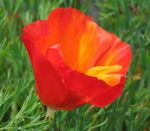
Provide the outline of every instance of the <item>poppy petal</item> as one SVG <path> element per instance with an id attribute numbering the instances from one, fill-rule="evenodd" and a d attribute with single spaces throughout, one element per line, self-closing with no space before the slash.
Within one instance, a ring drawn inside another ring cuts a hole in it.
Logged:
<path id="1" fill-rule="evenodd" d="M 54 48 L 49 49 L 50 53 L 46 53 L 50 55 L 47 55 L 47 56 L 50 61 L 55 65 L 57 65 L 56 67 L 58 71 L 58 72 L 62 79 L 65 86 L 68 90 L 74 94 L 75 94 L 81 98 L 84 103 L 88 103 L 93 104 L 100 107 L 103 107 L 109 104 L 114 101 L 114 100 L 120 96 L 124 86 L 125 81 L 125 77 L 123 76 L 122 75 L 118 84 L 114 86 L 111 86 L 107 84 L 103 81 L 98 79 L 95 77 L 88 76 L 84 74 L 77 71 L 73 70 L 63 63 L 63 58 L 60 52 L 60 46 L 56 45 L 54 50 Z M 59 60 L 59 64 L 58 62 Z"/>
<path id="2" fill-rule="evenodd" d="M 69 87 L 70 90 L 81 96 L 83 96 L 83 100 L 85 103 L 89 103 L 95 105 L 99 107 L 103 107 L 111 103 L 118 98 L 121 94 L 122 93 L 125 82 L 125 78 L 126 77 L 122 76 L 118 84 L 114 86 L 111 86 L 107 84 L 103 81 L 98 79 L 95 77 L 88 76 L 84 74 L 74 71 L 71 72 L 66 75 L 66 74 L 63 70 L 62 73 L 64 76 L 64 81 L 65 85 L 68 85 L 65 87 Z"/>
<path id="3" fill-rule="evenodd" d="M 48 40 L 50 44 L 61 44 L 61 50 L 64 56 L 64 60 L 66 64 L 73 68 L 75 67 L 78 57 L 78 52 L 79 48 L 80 40 L 82 36 L 86 30 L 86 22 L 92 20 L 92 18 L 83 14 L 83 13 L 76 9 L 72 8 L 58 8 L 54 10 L 53 10 L 48 17 L 48 22 L 50 30 L 50 39 Z"/>
<path id="4" fill-rule="evenodd" d="M 121 73 L 125 75 L 128 70 L 132 56 L 131 49 L 130 50 L 130 45 L 126 43 L 121 41 L 117 36 L 111 33 L 112 39 L 111 43 L 111 47 L 105 52 L 101 55 L 100 55 L 98 60 L 97 61 L 96 65 L 99 66 L 99 65 L 102 66 L 120 65 L 123 67 L 120 72 L 117 73 Z"/>
<path id="5" fill-rule="evenodd" d="M 50 46 L 48 41 L 47 40 L 49 37 L 49 28 L 47 20 L 39 20 L 37 21 L 32 23 L 27 25 L 27 27 L 26 25 L 24 29 L 23 27 L 23 31 L 27 33 L 29 38 L 30 38 L 30 42 L 31 40 L 33 44 L 37 47 L 38 47 L 38 48 L 43 55 L 44 53 L 44 52 L 48 45 L 49 46 Z"/>
<path id="6" fill-rule="evenodd" d="M 30 57 L 34 71 L 35 78 L 36 82 L 36 87 L 38 95 L 43 104 L 46 105 L 51 108 L 60 109 L 67 109 L 65 110 L 73 109 L 76 107 L 84 103 L 83 102 L 77 95 L 78 94 L 74 95 L 70 94 L 70 93 L 63 83 L 62 79 L 60 77 L 57 72 L 57 71 L 46 57 L 42 55 L 38 49 L 33 42 L 30 34 L 28 34 L 28 31 L 22 34 L 21 38 L 23 41 Z"/>
<path id="7" fill-rule="evenodd" d="M 110 34 L 103 29 L 98 26 L 97 24 L 92 21 L 87 21 L 87 29 L 86 31 L 81 38 L 80 45 L 79 55 L 78 60 L 77 70 L 81 72 L 86 72 L 86 70 L 94 66 L 95 64 L 95 63 L 101 54 L 103 54 L 110 46 L 111 38 Z"/>

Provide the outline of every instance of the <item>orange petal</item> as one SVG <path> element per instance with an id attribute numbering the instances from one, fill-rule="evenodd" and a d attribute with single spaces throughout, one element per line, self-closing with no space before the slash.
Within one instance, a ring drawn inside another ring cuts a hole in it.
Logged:
<path id="1" fill-rule="evenodd" d="M 40 20 L 32 23 L 28 25 L 24 28 L 24 32 L 26 32 L 30 37 L 33 43 L 35 43 L 38 48 L 43 55 L 45 55 L 49 47 L 50 47 L 56 44 L 61 44 L 61 50 L 64 56 L 64 59 L 65 63 L 71 67 L 72 67 L 76 64 L 78 57 L 79 48 L 80 40 L 82 36 L 86 30 L 86 22 L 92 20 L 92 18 L 83 14 L 83 13 L 76 9 L 72 8 L 57 8 L 51 12 L 48 18 L 48 20 Z"/>
<path id="2" fill-rule="evenodd" d="M 59 8 L 53 11 L 52 11 L 48 18 L 48 22 L 50 30 L 50 36 L 49 40 L 48 40 L 50 44 L 61 44 L 61 50 L 64 56 L 64 59 L 65 63 L 71 67 L 72 67 L 76 64 L 78 57 L 79 44 L 80 42 L 81 37 L 86 30 L 86 24 L 87 20 L 91 20 L 91 18 L 87 16 L 86 17 L 83 13 L 76 9 L 70 8 Z"/>
<path id="3" fill-rule="evenodd" d="M 92 21 L 88 21 L 87 24 L 87 29 L 85 33 L 83 35 L 80 42 L 80 47 L 78 61 L 76 66 L 77 70 L 81 72 L 85 72 L 88 69 L 94 66 L 96 61 L 99 57 L 102 54 L 109 48 L 111 40 L 111 38 L 110 34 L 103 29 L 98 26 L 97 24 Z"/>
<path id="4" fill-rule="evenodd" d="M 112 40 L 111 43 L 111 47 L 102 55 L 101 55 L 97 61 L 96 65 L 99 66 L 106 66 L 117 65 L 121 65 L 123 68 L 117 73 L 126 74 L 127 71 L 129 67 L 132 56 L 132 55 L 129 44 L 126 43 L 121 41 L 117 36 L 111 33 Z"/>

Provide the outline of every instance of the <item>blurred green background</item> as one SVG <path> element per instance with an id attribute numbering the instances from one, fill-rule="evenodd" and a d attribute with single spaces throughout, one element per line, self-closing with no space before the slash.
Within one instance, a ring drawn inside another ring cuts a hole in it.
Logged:
<path id="1" fill-rule="evenodd" d="M 36 131 L 150 131 L 150 0 L 0 0 L 0 131 L 31 131 L 29 130 Z M 58 7 L 74 7 L 80 9 L 88 15 L 93 16 L 95 21 L 105 29 L 118 35 L 123 40 L 127 42 L 132 46 L 133 58 L 127 78 L 127 82 L 122 96 L 112 104 L 102 109 L 96 107 L 89 109 L 90 105 L 85 105 L 75 110 L 69 111 L 57 111 L 53 119 L 45 120 L 46 108 L 42 105 L 37 97 L 35 90 L 35 86 L 32 68 L 26 51 L 20 39 L 20 35 L 22 31 L 23 26 L 39 19 L 46 19 L 51 10 Z"/>

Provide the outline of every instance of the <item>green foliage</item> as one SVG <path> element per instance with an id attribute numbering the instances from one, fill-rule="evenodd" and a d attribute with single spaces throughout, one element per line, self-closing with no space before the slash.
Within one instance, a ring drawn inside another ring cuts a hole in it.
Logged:
<path id="1" fill-rule="evenodd" d="M 133 131 L 148 131 L 150 127 L 150 53 L 150 9 L 149 11 L 150 4 L 149 0 L 96 0 L 92 1 L 78 0 L 0 0 L 0 131 L 3 130 L 14 131 L 19 130 L 23 131 L 28 130 L 36 130 L 41 131 L 45 130 L 56 131 L 110 131 L 120 131 L 124 130 Z M 112 104 L 103 109 L 100 109 L 96 107 L 89 109 L 90 105 L 86 105 L 72 111 L 57 111 L 53 119 L 45 120 L 46 112 L 46 108 L 40 102 L 36 94 L 33 74 L 30 62 L 28 56 L 22 43 L 20 40 L 20 36 L 23 26 L 38 19 L 46 19 L 49 12 L 56 7 L 75 7 L 93 15 L 95 20 L 104 28 L 119 35 L 123 40 L 131 44 L 133 53 L 133 59 L 130 70 L 127 77 L 128 79 L 122 96 Z"/>

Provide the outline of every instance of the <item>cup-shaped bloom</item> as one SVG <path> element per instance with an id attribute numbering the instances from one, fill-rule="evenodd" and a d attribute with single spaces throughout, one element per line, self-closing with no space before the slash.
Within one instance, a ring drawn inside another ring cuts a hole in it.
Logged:
<path id="1" fill-rule="evenodd" d="M 71 8 L 57 8 L 50 13 L 47 20 L 39 20 L 28 25 L 24 27 L 23 32 L 21 38 L 28 52 L 33 67 L 36 84 L 37 93 L 42 103 L 50 108 L 68 110 L 73 109 L 81 105 L 86 104 L 91 104 L 99 107 L 103 107 L 113 102 L 117 98 L 121 95 L 125 82 L 125 77 L 131 60 L 132 54 L 130 49 L 130 45 L 122 41 L 114 34 L 107 31 L 100 27 L 93 21 L 91 17 L 85 15 L 77 9 Z"/>

